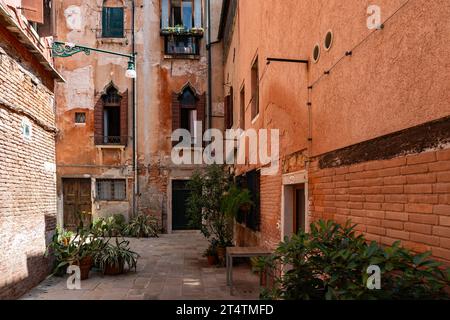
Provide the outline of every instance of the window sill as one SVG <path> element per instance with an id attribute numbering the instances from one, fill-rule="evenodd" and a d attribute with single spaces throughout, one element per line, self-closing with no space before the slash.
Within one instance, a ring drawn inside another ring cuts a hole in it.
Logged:
<path id="1" fill-rule="evenodd" d="M 201 59 L 200 55 L 192 54 L 193 55 L 185 54 L 175 54 L 171 55 L 169 54 L 165 54 L 164 57 L 164 59 L 169 60 L 199 60 Z"/>
<path id="2" fill-rule="evenodd" d="M 199 38 L 203 37 L 204 33 L 204 31 L 202 30 L 195 30 L 197 31 L 191 30 L 184 30 L 186 29 L 177 30 L 163 29 L 160 31 L 160 35 L 163 36 L 182 36 L 201 37 Z"/>
<path id="3" fill-rule="evenodd" d="M 124 46 L 128 45 L 128 40 L 126 37 L 116 38 L 105 38 L 101 37 L 97 39 L 97 44 L 116 44 Z"/>
<path id="4" fill-rule="evenodd" d="M 96 145 L 96 148 L 101 149 L 118 149 L 123 150 L 127 147 L 124 145 Z"/>
<path id="5" fill-rule="evenodd" d="M 106 203 L 128 203 L 129 201 L 125 199 L 123 200 L 105 200 L 95 199 L 94 201 L 99 204 Z"/>

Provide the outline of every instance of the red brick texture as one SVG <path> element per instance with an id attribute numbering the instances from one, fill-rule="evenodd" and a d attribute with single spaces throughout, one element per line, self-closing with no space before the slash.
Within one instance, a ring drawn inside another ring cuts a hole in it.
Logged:
<path id="1" fill-rule="evenodd" d="M 55 228 L 56 220 L 56 175 L 53 169 L 55 162 L 55 118 L 53 102 L 53 94 L 36 76 L 32 77 L 30 72 L 24 70 L 12 56 L 0 53 L 0 219 L 0 299 L 19 297 L 42 280 L 49 272 L 49 263 L 44 257 L 46 246 Z M 22 132 L 22 121 L 31 122 L 32 134 L 31 139 L 24 139 Z"/>
<path id="2" fill-rule="evenodd" d="M 344 167 L 320 170 L 316 161 L 312 164 L 309 179 L 309 191 L 310 213 L 313 220 L 322 219 L 333 219 L 338 222 L 343 223 L 349 219 L 358 224 L 357 230 L 365 234 L 367 238 L 383 244 L 390 245 L 397 240 L 401 240 L 404 246 L 419 252 L 431 250 L 435 258 L 450 262 L 450 149 L 446 149 L 386 160 L 376 161 Z"/>

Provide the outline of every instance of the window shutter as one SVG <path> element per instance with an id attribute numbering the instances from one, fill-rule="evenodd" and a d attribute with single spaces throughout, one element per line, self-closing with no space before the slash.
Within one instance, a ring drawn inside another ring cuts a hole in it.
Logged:
<path id="1" fill-rule="evenodd" d="M 202 1 L 200 0 L 195 0 L 194 7 L 195 12 L 194 15 L 194 26 L 197 28 L 201 28 L 202 26 Z"/>
<path id="2" fill-rule="evenodd" d="M 181 106 L 180 102 L 178 98 L 178 94 L 173 92 L 172 97 L 172 131 L 174 131 L 180 128 L 181 126 Z M 173 146 L 177 144 L 177 142 L 173 142 Z"/>
<path id="3" fill-rule="evenodd" d="M 94 136 L 95 144 L 102 144 L 103 140 L 102 138 L 103 136 L 103 100 L 101 96 L 99 96 L 94 108 Z"/>
<path id="4" fill-rule="evenodd" d="M 122 38 L 124 35 L 124 9 L 119 7 L 103 7 L 102 14 L 102 33 L 103 37 L 118 38 Z"/>
<path id="5" fill-rule="evenodd" d="M 169 0 L 162 0 L 161 3 L 161 28 L 164 29 L 169 27 Z"/>
<path id="6" fill-rule="evenodd" d="M 42 24 L 44 23 L 44 0 L 22 0 L 22 12 L 25 17 L 30 21 Z"/>
<path id="7" fill-rule="evenodd" d="M 44 22 L 43 24 L 38 26 L 38 34 L 42 37 L 48 37 L 53 35 L 54 31 L 54 13 L 51 0 L 45 0 L 44 3 L 43 13 L 44 17 Z"/>
<path id="8" fill-rule="evenodd" d="M 128 141 L 129 132 L 128 131 L 128 110 L 129 106 L 128 101 L 128 90 L 127 90 L 123 93 L 120 106 L 120 127 L 121 143 L 126 145 Z"/>
<path id="9" fill-rule="evenodd" d="M 230 117 L 229 111 L 230 101 L 231 100 L 229 95 L 225 97 L 224 102 L 224 121 L 225 129 L 230 129 L 229 125 L 230 121 L 229 119 Z"/>
<path id="10" fill-rule="evenodd" d="M 203 122 L 202 123 L 202 135 L 204 134 L 207 128 L 206 127 L 205 117 L 206 105 L 206 95 L 205 93 L 200 96 L 199 95 L 199 99 L 197 102 L 197 121 Z"/>

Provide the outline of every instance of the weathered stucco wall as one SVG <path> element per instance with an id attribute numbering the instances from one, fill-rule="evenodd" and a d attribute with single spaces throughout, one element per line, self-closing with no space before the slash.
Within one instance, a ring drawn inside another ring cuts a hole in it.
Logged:
<path id="1" fill-rule="evenodd" d="M 203 95 L 207 89 L 207 57 L 205 37 L 201 39 L 199 57 L 182 59 L 164 55 L 164 39 L 160 34 L 160 1 L 138 0 L 136 4 L 136 16 L 137 88 L 137 141 L 140 189 L 138 198 L 140 211 L 162 217 L 166 229 L 169 202 L 168 189 L 170 179 L 180 175 L 171 173 L 174 169 L 170 159 L 172 144 L 171 140 L 172 128 L 172 95 L 179 92 L 189 82 L 198 95 Z M 133 178 L 132 165 L 132 143 L 131 138 L 125 150 L 106 150 L 110 153 L 116 152 L 116 156 L 105 156 L 105 150 L 97 148 L 93 143 L 94 129 L 94 106 L 100 94 L 112 80 L 122 94 L 128 89 L 129 96 L 128 135 L 132 137 L 132 82 L 124 77 L 127 64 L 126 59 L 100 54 L 93 53 L 89 56 L 79 54 L 70 58 L 57 59 L 58 67 L 66 78 L 67 84 L 57 89 L 58 111 L 58 126 L 61 131 L 58 142 L 58 177 L 85 177 L 98 178 L 106 176 L 118 178 Z M 118 52 L 131 53 L 131 1 L 125 1 L 126 38 L 119 40 L 105 40 L 100 37 L 102 0 L 92 1 L 69 0 L 56 2 L 58 26 L 58 40 L 65 41 Z M 222 80 L 215 83 L 213 99 L 215 114 L 214 125 L 223 125 L 223 113 Z M 81 111 L 87 113 L 87 124 L 80 126 L 74 124 L 74 113 Z M 213 56 L 221 58 L 221 45 L 213 47 Z M 191 176 L 193 167 L 185 167 L 181 176 Z M 98 210 L 95 202 L 93 206 L 94 217 L 105 214 Z M 123 204 L 117 204 L 117 213 L 121 213 L 125 208 Z M 214 71 L 216 80 L 221 78 L 221 69 Z M 108 205 L 108 212 L 114 212 L 114 203 Z M 132 193 L 132 186 L 127 193 L 131 205 Z M 220 12 L 220 6 L 216 5 L 214 9 L 217 16 Z M 58 188 L 61 202 L 63 189 Z M 111 157 L 117 160 L 107 162 Z M 222 60 L 217 60 L 218 64 L 222 65 Z M 129 205 L 127 211 L 132 210 Z"/>
<path id="2" fill-rule="evenodd" d="M 224 82 L 234 87 L 234 124 L 238 126 L 240 101 L 239 92 L 245 86 L 246 128 L 278 128 L 281 134 L 280 156 L 282 161 L 282 172 L 287 173 L 305 170 L 308 158 L 326 154 L 336 150 L 383 136 L 448 116 L 450 112 L 449 97 L 449 82 L 444 79 L 449 71 L 449 44 L 442 39 L 449 31 L 450 4 L 443 1 L 380 1 L 376 3 L 381 9 L 381 21 L 388 20 L 382 30 L 369 30 L 367 25 L 369 1 L 300 1 L 288 0 L 280 2 L 249 0 L 239 1 L 233 36 L 224 69 Z M 280 241 L 281 209 L 262 199 L 267 198 L 282 204 L 282 179 L 271 178 L 261 182 L 262 215 L 261 233 L 256 234 L 261 244 L 269 246 Z M 252 122 L 251 116 L 251 67 L 256 56 L 259 60 L 260 94 L 260 115 Z M 309 59 L 309 65 L 276 62 L 266 65 L 267 57 L 298 59 Z M 386 155 L 385 159 L 406 154 L 424 152 L 425 148 L 409 146 L 405 139 L 405 148 L 396 155 Z M 331 29 L 334 37 L 330 51 L 324 50 L 325 35 Z M 443 243 L 437 244 L 436 256 L 448 259 L 448 251 Z M 321 54 L 318 63 L 312 63 L 313 48 L 316 43 L 320 44 Z M 384 152 L 391 152 L 390 148 L 368 148 L 383 158 Z M 437 143 L 429 141 L 432 149 L 447 148 L 444 143 Z M 341 153 L 329 155 L 335 164 L 350 159 L 336 159 Z M 398 137 L 386 136 L 387 140 L 398 145 Z M 250 167 L 238 167 L 238 172 L 246 171 Z M 359 222 L 365 224 L 370 218 L 365 216 Z M 423 135 L 424 139 L 435 139 L 431 135 Z M 311 102 L 311 115 L 308 114 L 308 102 Z M 345 56 L 346 51 L 352 51 L 352 56 Z M 312 140 L 308 142 L 310 125 Z M 370 159 L 372 155 L 366 155 L 361 159 Z M 434 227 L 440 227 L 437 217 Z M 441 133 L 441 142 L 447 139 Z M 424 145 L 419 139 L 415 139 L 416 143 Z M 312 196 L 311 201 L 319 200 Z"/>

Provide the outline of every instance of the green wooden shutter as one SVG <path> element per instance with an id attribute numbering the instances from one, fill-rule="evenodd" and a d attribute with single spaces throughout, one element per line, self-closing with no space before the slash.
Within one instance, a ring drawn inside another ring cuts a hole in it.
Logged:
<path id="1" fill-rule="evenodd" d="M 102 16 L 102 36 L 108 38 L 122 38 L 124 35 L 124 9 L 115 7 L 103 7 Z"/>

